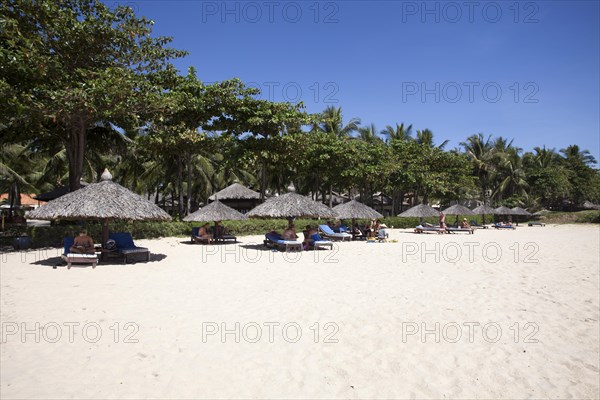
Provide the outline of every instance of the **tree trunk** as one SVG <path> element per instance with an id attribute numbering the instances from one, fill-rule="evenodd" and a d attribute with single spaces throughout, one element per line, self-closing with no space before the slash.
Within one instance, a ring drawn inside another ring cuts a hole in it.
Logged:
<path id="1" fill-rule="evenodd" d="M 20 187 L 19 183 L 15 180 L 11 185 L 9 193 L 9 202 L 10 206 L 9 211 L 9 217 L 13 217 L 15 215 L 14 208 L 19 207 L 21 204 L 20 191 Z"/>
<path id="2" fill-rule="evenodd" d="M 184 219 L 183 218 L 183 165 L 182 156 L 178 154 L 177 159 L 177 166 L 178 170 L 177 175 L 177 182 L 178 202 L 178 215 L 180 220 Z"/>
<path id="3" fill-rule="evenodd" d="M 265 159 L 262 159 L 261 161 L 260 192 L 260 199 L 263 200 L 265 199 L 266 189 L 266 182 L 267 164 Z"/>
<path id="4" fill-rule="evenodd" d="M 188 216 L 191 212 L 192 185 L 192 158 L 191 153 L 188 152 L 186 155 L 187 173 L 187 195 L 186 208 L 185 212 Z"/>
<path id="5" fill-rule="evenodd" d="M 69 130 L 69 140 L 66 144 L 66 147 L 69 164 L 69 190 L 74 191 L 80 188 L 80 183 L 83 173 L 84 157 L 86 137 L 86 119 L 82 114 L 73 116 L 67 129 Z"/>

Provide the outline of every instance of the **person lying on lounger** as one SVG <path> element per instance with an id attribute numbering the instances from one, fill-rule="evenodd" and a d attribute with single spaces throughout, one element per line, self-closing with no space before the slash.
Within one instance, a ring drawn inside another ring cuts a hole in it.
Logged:
<path id="1" fill-rule="evenodd" d="M 95 254 L 95 250 L 94 243 L 93 239 L 89 236 L 85 230 L 81 230 L 78 236 L 75 237 L 73 247 L 72 245 L 69 251 L 73 253 L 88 254 Z"/>

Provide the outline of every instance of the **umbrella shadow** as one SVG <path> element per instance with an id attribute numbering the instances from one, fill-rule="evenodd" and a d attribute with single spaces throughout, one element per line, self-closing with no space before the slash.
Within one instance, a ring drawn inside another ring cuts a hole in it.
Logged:
<path id="1" fill-rule="evenodd" d="M 235 241 L 227 240 L 229 241 L 222 241 L 214 242 L 211 244 L 197 242 L 193 242 L 189 240 L 184 240 L 179 242 L 179 244 L 185 245 L 196 246 L 209 246 L 213 245 L 218 246 L 229 245 L 234 244 L 238 244 L 243 243 L 237 240 Z"/>
<path id="2" fill-rule="evenodd" d="M 239 246 L 245 249 L 260 251 L 267 251 L 269 252 L 275 250 L 272 248 L 267 247 L 262 243 L 244 243 Z"/>
<path id="3" fill-rule="evenodd" d="M 126 263 L 121 260 L 113 259 L 105 261 L 98 261 L 98 266 L 118 266 L 141 263 L 145 264 L 159 262 L 167 258 L 166 254 L 158 253 L 151 253 L 149 262 L 144 259 L 134 259 L 130 260 Z M 60 268 L 67 267 L 67 263 L 62 257 L 58 256 L 38 260 L 29 264 L 50 267 L 55 269 Z M 72 264 L 72 268 L 92 268 L 92 264 L 77 263 Z"/>

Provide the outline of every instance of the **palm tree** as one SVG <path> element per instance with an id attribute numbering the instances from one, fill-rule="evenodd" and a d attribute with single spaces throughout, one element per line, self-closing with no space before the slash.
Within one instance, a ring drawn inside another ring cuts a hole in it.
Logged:
<path id="1" fill-rule="evenodd" d="M 387 125 L 385 129 L 381 131 L 381 135 L 382 134 L 388 137 L 388 141 L 393 140 L 399 140 L 403 141 L 408 140 L 412 140 L 412 124 L 405 128 L 404 123 L 399 124 L 398 126 L 397 122 L 395 127 L 390 126 L 392 125 Z"/>
<path id="2" fill-rule="evenodd" d="M 475 173 L 478 179 L 481 192 L 482 199 L 484 203 L 487 196 L 487 192 L 490 186 L 492 176 L 494 172 L 494 165 L 493 160 L 495 152 L 491 142 L 491 135 L 486 138 L 480 132 L 479 134 L 468 137 L 466 141 L 461 143 L 467 154 L 473 164 Z"/>
<path id="3" fill-rule="evenodd" d="M 595 159 L 588 150 L 580 150 L 579 145 L 571 145 L 566 148 L 559 150 L 567 160 L 571 160 L 581 162 L 581 163 L 589 166 L 597 163 Z"/>
<path id="4" fill-rule="evenodd" d="M 42 175 L 36 168 L 40 167 L 37 162 L 36 157 L 27 146 L 20 144 L 10 144 L 4 146 L 0 155 L 0 189 L 2 193 L 8 191 L 9 211 L 9 216 L 13 216 L 13 210 L 21 205 L 20 200 L 22 188 L 33 189 L 33 183 Z"/>
<path id="5" fill-rule="evenodd" d="M 554 149 L 548 149 L 544 146 L 543 148 L 537 147 L 534 148 L 535 153 L 533 156 L 534 161 L 537 166 L 541 168 L 548 168 L 554 165 L 558 157 L 558 155 Z"/>
<path id="6" fill-rule="evenodd" d="M 381 141 L 382 139 L 378 136 L 377 131 L 377 130 L 374 124 L 373 123 L 368 126 L 358 128 L 359 138 L 364 141 L 369 142 Z"/>
<path id="7" fill-rule="evenodd" d="M 498 173 L 499 177 L 499 183 L 493 195 L 499 199 L 504 197 L 519 196 L 527 199 L 528 195 L 527 190 L 529 186 L 526 180 L 526 175 L 523 166 L 522 159 L 519 154 L 520 149 L 511 147 L 506 152 L 501 154 L 501 160 Z"/>
<path id="8" fill-rule="evenodd" d="M 358 130 L 360 123 L 360 118 L 352 118 L 348 123 L 344 125 L 342 111 L 341 107 L 336 108 L 333 106 L 329 106 L 321 113 L 321 120 L 319 124 L 319 127 L 321 131 L 334 134 L 339 137 L 348 136 L 352 133 Z"/>
<path id="9" fill-rule="evenodd" d="M 417 135 L 416 139 L 417 143 L 424 145 L 425 145 L 431 148 L 435 147 L 433 139 L 434 135 L 429 129 L 425 129 L 421 131 L 417 130 Z M 436 147 L 442 151 L 449 141 L 447 140 L 446 140 L 441 143 L 441 144 Z"/>

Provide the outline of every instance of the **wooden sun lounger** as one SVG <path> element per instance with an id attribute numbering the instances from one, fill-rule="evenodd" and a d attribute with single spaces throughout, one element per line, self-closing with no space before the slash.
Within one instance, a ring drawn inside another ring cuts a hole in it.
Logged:
<path id="1" fill-rule="evenodd" d="M 416 226 L 414 230 L 415 233 L 425 233 L 434 232 L 440 234 L 442 234 L 446 232 L 447 231 L 443 228 L 437 227 L 430 227 Z"/>
<path id="2" fill-rule="evenodd" d="M 96 267 L 98 262 L 98 258 L 96 254 L 91 254 L 71 253 L 70 249 L 73 245 L 74 241 L 74 237 L 68 237 L 63 240 L 64 249 L 64 253 L 61 257 L 67 264 L 67 268 L 70 269 L 73 264 L 91 264 L 93 269 Z"/>
<path id="3" fill-rule="evenodd" d="M 474 229 L 472 228 L 463 228 L 447 227 L 446 230 L 449 233 L 453 233 L 451 234 L 458 233 L 465 233 L 472 234 L 474 233 Z"/>
<path id="4" fill-rule="evenodd" d="M 517 228 L 516 227 L 511 225 L 501 225 L 495 224 L 492 226 L 496 229 L 509 229 L 513 230 Z"/>
<path id="5" fill-rule="evenodd" d="M 342 240 L 340 241 L 348 240 L 352 240 L 353 237 L 352 234 L 346 233 L 337 233 L 332 230 L 328 225 L 319 225 L 319 231 L 322 233 L 323 237 L 328 239 L 335 240 Z"/>
<path id="6" fill-rule="evenodd" d="M 537 221 L 533 221 L 528 223 L 528 226 L 539 226 L 544 227 L 546 224 L 542 222 Z"/>
<path id="7" fill-rule="evenodd" d="M 295 251 L 303 251 L 303 243 L 299 241 L 295 240 L 292 241 L 288 240 L 282 240 L 280 235 L 272 232 L 268 232 L 270 233 L 265 234 L 265 238 L 264 243 L 266 247 L 271 248 L 275 247 L 279 249 L 285 250 L 286 252 Z"/>
<path id="8" fill-rule="evenodd" d="M 123 257 L 123 262 L 127 264 L 129 256 L 134 255 L 144 255 L 147 262 L 150 260 L 150 252 L 148 248 L 139 247 L 134 244 L 133 239 L 130 233 L 126 232 L 112 232 L 109 234 L 109 238 L 115 240 L 117 247 L 116 252 Z"/>

